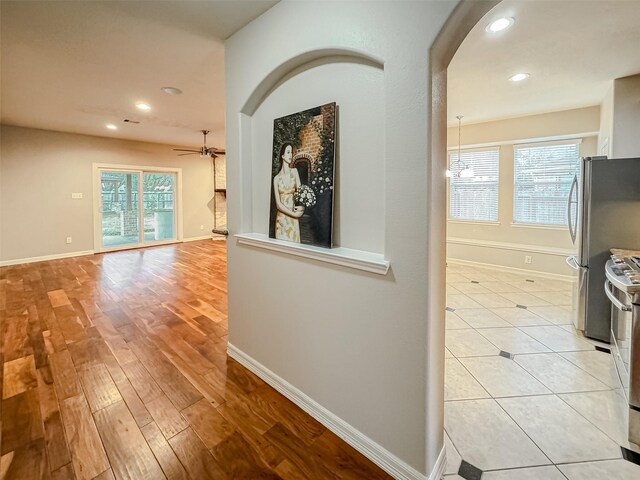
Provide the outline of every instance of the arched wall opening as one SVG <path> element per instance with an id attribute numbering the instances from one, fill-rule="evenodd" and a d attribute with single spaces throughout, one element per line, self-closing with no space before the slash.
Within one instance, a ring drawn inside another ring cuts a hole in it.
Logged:
<path id="1" fill-rule="evenodd" d="M 337 49 L 327 49 L 308 52 L 289 60 L 269 74 L 253 91 L 240 114 L 240 133 L 245 150 L 241 158 L 244 179 L 252 178 L 250 188 L 243 189 L 243 202 L 246 206 L 244 218 L 246 232 L 268 233 L 269 204 L 265 200 L 270 198 L 270 184 L 263 179 L 270 177 L 271 162 L 261 152 L 269 152 L 273 141 L 271 128 L 273 119 L 335 101 L 339 106 L 338 119 L 337 156 L 354 160 L 342 162 L 337 158 L 335 176 L 333 237 L 334 245 L 358 250 L 384 254 L 385 209 L 384 200 L 384 156 L 379 154 L 384 148 L 384 67 L 381 61 L 363 53 Z M 305 164 L 303 157 L 293 159 L 303 177 L 308 171 L 311 159 Z M 327 85 L 341 85 L 339 92 Z M 349 138 L 348 142 L 340 142 L 340 135 Z"/>
<path id="2" fill-rule="evenodd" d="M 275 118 L 334 100 L 347 79 L 370 77 L 370 86 L 378 85 L 376 114 L 362 121 L 371 143 L 354 141 L 360 132 L 351 131 L 347 138 L 342 128 L 339 179 L 357 178 L 345 170 L 352 166 L 366 174 L 367 161 L 374 160 L 370 191 L 366 192 L 358 184 L 341 184 L 341 196 L 361 191 L 360 198 L 379 203 L 367 238 L 358 230 L 347 236 L 345 218 L 341 219 L 340 243 L 381 252 L 391 265 L 387 274 L 380 276 L 261 250 L 230 240 L 229 245 L 229 353 L 256 368 L 260 365 L 303 392 L 327 413 L 332 429 L 396 478 L 435 478 L 443 463 L 444 271 L 444 189 L 446 82 L 446 65 L 462 38 L 495 2 L 464 2 L 457 7 L 451 2 L 379 2 L 374 9 L 360 2 L 338 2 L 329 9 L 314 2 L 282 2 L 227 42 L 227 107 L 229 222 L 231 235 L 265 229 L 265 204 L 268 199 L 271 139 L 269 126 Z M 349 70 L 347 77 L 334 76 L 327 95 L 317 91 L 303 103 L 304 91 L 299 79 L 325 79 L 344 68 Z M 318 288 L 312 297 L 285 295 L 287 289 L 277 287 L 312 278 Z M 290 26 L 304 23 L 308 28 L 292 42 Z M 341 108 L 341 127 L 354 108 L 345 109 Z M 364 58 L 340 63 L 339 58 L 355 56 Z M 295 91 L 294 101 L 280 96 Z M 283 304 L 292 315 L 283 315 Z"/>

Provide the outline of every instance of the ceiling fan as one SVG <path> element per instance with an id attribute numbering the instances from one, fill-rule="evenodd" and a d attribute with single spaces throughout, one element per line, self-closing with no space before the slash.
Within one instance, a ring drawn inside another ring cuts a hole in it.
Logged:
<path id="1" fill-rule="evenodd" d="M 206 146 L 206 137 L 209 132 L 208 130 L 201 130 L 204 138 L 203 143 L 203 147 L 199 149 L 173 149 L 174 151 L 181 152 L 189 152 L 187 153 L 181 153 L 177 156 L 193 155 L 198 154 L 201 156 L 207 156 L 211 157 L 215 159 L 217 156 L 225 154 L 225 150 Z"/>

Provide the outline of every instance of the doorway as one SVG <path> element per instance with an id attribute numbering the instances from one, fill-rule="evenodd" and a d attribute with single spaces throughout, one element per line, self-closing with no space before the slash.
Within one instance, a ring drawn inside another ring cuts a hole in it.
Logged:
<path id="1" fill-rule="evenodd" d="M 561 271 L 568 248 L 567 203 L 580 158 L 599 152 L 600 107 L 587 103 L 535 111 L 522 111 L 507 115 L 473 105 L 471 95 L 456 103 L 463 95 L 450 92 L 451 116 L 448 133 L 445 110 L 434 103 L 434 162 L 439 170 L 440 242 L 446 238 L 449 262 L 446 271 L 446 329 L 444 410 L 445 442 L 448 461 L 445 478 L 638 478 L 640 468 L 626 460 L 636 448 L 628 442 L 628 407 L 612 361 L 609 345 L 585 338 L 573 325 L 572 281 Z M 486 12 L 474 12 L 475 2 L 463 2 L 456 21 L 449 22 L 456 31 L 442 30 L 443 38 L 471 32 L 471 47 L 456 52 L 470 61 L 459 65 L 473 65 L 482 47 L 496 59 L 507 57 L 497 50 L 499 37 L 490 35 L 494 19 L 510 20 L 525 28 L 552 8 L 534 12 L 535 2 L 519 2 L 527 7 L 527 14 L 516 10 L 516 2 L 504 2 L 476 28 L 470 26 Z M 490 87 L 514 96 L 518 101 L 493 101 L 492 105 L 524 105 L 526 77 L 538 81 L 552 68 L 517 64 L 525 55 L 511 54 L 512 65 L 504 73 L 495 62 L 483 71 L 501 75 Z M 484 101 L 479 84 L 470 77 L 471 68 L 449 70 L 450 87 L 463 78 L 469 91 Z M 452 55 L 450 47 L 435 62 L 433 85 L 446 92 L 446 70 Z M 501 37 L 508 48 L 527 43 L 510 36 Z M 526 44 L 528 62 L 540 39 Z M 449 191 L 445 191 L 444 170 L 450 168 Z M 542 102 L 542 95 L 536 95 L 536 105 Z"/>
<path id="2" fill-rule="evenodd" d="M 180 195 L 181 173 L 180 169 L 174 169 L 109 165 L 94 165 L 94 246 L 96 251 L 103 252 L 171 243 L 181 240 Z"/>

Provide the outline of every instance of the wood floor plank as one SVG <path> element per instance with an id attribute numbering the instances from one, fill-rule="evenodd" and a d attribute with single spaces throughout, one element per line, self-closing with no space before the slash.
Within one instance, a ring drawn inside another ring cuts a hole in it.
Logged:
<path id="1" fill-rule="evenodd" d="M 198 401 L 203 397 L 162 353 L 148 341 L 137 340 L 130 343 L 132 350 L 146 368 L 163 391 L 171 400 L 176 407 L 181 410 Z"/>
<path id="2" fill-rule="evenodd" d="M 274 468 L 285 458 L 281 451 L 274 447 L 274 445 L 265 437 L 265 433 L 277 422 L 274 419 L 264 416 L 264 412 L 255 408 L 255 405 L 249 405 L 240 400 L 236 400 L 232 402 L 228 402 L 216 409 L 243 434 L 244 438 L 253 446 L 265 463 Z"/>
<path id="3" fill-rule="evenodd" d="M 152 417 L 143 403 L 126 377 L 116 382 L 116 386 L 127 406 L 134 418 L 139 428 L 152 422 Z"/>
<path id="4" fill-rule="evenodd" d="M 94 479 L 92 480 L 116 480 L 116 478 L 112 470 L 113 469 L 109 469 L 94 477 Z"/>
<path id="5" fill-rule="evenodd" d="M 136 361 L 122 365 L 122 368 L 134 388 L 144 404 L 147 404 L 163 395 L 163 392 L 152 377 L 147 370 L 141 363 Z"/>
<path id="6" fill-rule="evenodd" d="M 146 404 L 147 409 L 165 437 L 165 438 L 169 439 L 189 426 L 189 424 L 170 401 L 167 396 L 163 395 Z"/>
<path id="7" fill-rule="evenodd" d="M 170 351 L 163 351 L 163 353 L 169 360 L 198 391 L 206 400 L 216 406 L 220 405 L 226 401 L 203 377 L 192 369 L 190 365 L 177 355 Z"/>
<path id="8" fill-rule="evenodd" d="M 214 457 L 226 472 L 230 478 L 239 478 L 282 479 L 279 475 L 270 469 L 267 465 L 263 463 L 259 455 L 255 452 L 253 448 L 243 437 L 239 432 L 235 432 L 217 445 L 212 451 Z"/>
<path id="9" fill-rule="evenodd" d="M 265 438 L 280 451 L 294 465 L 308 478 L 319 479 L 334 479 L 338 477 L 333 473 L 323 464 L 322 460 L 314 456 L 309 456 L 306 452 L 298 438 L 280 424 L 276 424 L 265 434 Z"/>
<path id="10" fill-rule="evenodd" d="M 280 394 L 269 385 L 264 385 L 255 389 L 249 396 L 261 410 L 265 411 L 299 438 L 308 445 L 311 445 L 325 432 L 326 428 L 292 402 Z"/>
<path id="11" fill-rule="evenodd" d="M 235 427 L 229 422 L 218 412 L 214 406 L 205 399 L 204 399 L 187 408 L 181 412 L 191 425 L 191 427 L 196 433 L 208 449 L 212 449 L 235 432 Z"/>
<path id="12" fill-rule="evenodd" d="M 318 458 L 321 458 L 325 466 L 336 472 L 341 479 L 350 480 L 358 480 L 364 478 L 375 480 L 390 480 L 391 477 L 376 467 L 365 457 L 343 441 L 333 433 L 327 430 L 320 436 L 314 444 L 314 448 L 317 452 Z"/>
<path id="13" fill-rule="evenodd" d="M 29 338 L 29 323 L 27 315 L 22 313 L 18 315 L 9 315 L 5 313 L 6 319 L 0 324 L 0 328 L 3 332 L 3 341 L 2 348 L 4 356 L 4 361 L 10 361 L 16 359 L 25 357 L 33 353 Z"/>
<path id="14" fill-rule="evenodd" d="M 273 470 L 285 480 L 309 480 L 300 469 L 299 469 L 292 463 L 289 460 L 285 459 Z"/>
<path id="15" fill-rule="evenodd" d="M 81 382 L 84 388 L 85 396 L 93 413 L 99 410 L 123 399 L 122 398 L 105 365 L 100 363 L 93 365 L 82 365 L 78 371 Z"/>
<path id="16" fill-rule="evenodd" d="M 230 478 L 222 468 L 218 464 L 214 458 L 197 436 L 189 427 L 187 429 L 171 438 L 169 442 L 172 448 L 186 469 L 191 478 L 201 480 L 211 479 L 212 480 L 222 480 Z"/>
<path id="17" fill-rule="evenodd" d="M 6 399 L 2 399 L 2 423 L 1 427 L 2 433 L 2 445 L 1 454 L 8 453 L 32 442 L 44 438 L 44 433 L 42 419 L 40 412 L 37 390 L 32 389 Z"/>
<path id="18" fill-rule="evenodd" d="M 154 421 L 140 428 L 168 480 L 186 480 L 188 476 L 183 466 L 167 441 Z"/>
<path id="19" fill-rule="evenodd" d="M 39 439 L 22 446 L 13 451 L 2 456 L 0 460 L 0 477 L 4 480 L 32 480 L 49 479 L 51 478 L 43 443 L 43 439 Z"/>
<path id="20" fill-rule="evenodd" d="M 60 406 L 67 439 L 76 476 L 79 480 L 92 479 L 110 467 L 109 463 L 88 404 L 83 394 L 79 394 L 60 401 Z"/>
<path id="21" fill-rule="evenodd" d="M 71 305 L 70 301 L 66 294 L 64 290 L 57 290 L 53 291 L 49 291 L 48 296 L 52 307 L 55 308 L 68 305 Z"/>
<path id="22" fill-rule="evenodd" d="M 70 303 L 58 307 L 54 307 L 54 314 L 61 332 L 64 338 L 66 343 L 70 343 L 80 341 L 85 339 L 88 337 L 84 327 L 81 321 Z"/>
<path id="23" fill-rule="evenodd" d="M 52 471 L 51 476 L 52 480 L 75 480 L 75 476 L 72 465 L 73 464 L 69 463 L 61 467 L 56 470 Z"/>
<path id="24" fill-rule="evenodd" d="M 44 369 L 39 369 L 37 373 L 38 375 L 38 395 L 42 420 L 43 419 L 45 443 L 51 470 L 56 470 L 71 462 L 71 458 L 68 448 L 58 402 L 52 382 L 48 380 L 49 375 L 43 374 Z"/>
<path id="25" fill-rule="evenodd" d="M 70 354 L 68 350 L 64 350 L 50 355 L 51 368 L 54 379 L 54 385 L 59 402 L 70 397 L 82 394 L 82 388 Z"/>
<path id="26" fill-rule="evenodd" d="M 101 341 L 99 338 L 90 337 L 83 340 L 69 344 L 67 347 L 72 358 L 73 363 L 76 368 L 88 364 L 96 364 L 101 362 L 100 353 L 98 349 L 98 345 Z"/>
<path id="27" fill-rule="evenodd" d="M 138 426 L 123 401 L 118 401 L 95 412 L 94 417 L 105 448 L 116 477 L 120 479 L 153 480 L 165 478 L 164 474 Z"/>
<path id="28" fill-rule="evenodd" d="M 28 355 L 28 356 L 5 362 L 3 368 L 3 375 L 2 398 L 6 399 L 30 389 L 37 387 L 37 381 L 35 364 L 34 359 L 34 355 Z"/>

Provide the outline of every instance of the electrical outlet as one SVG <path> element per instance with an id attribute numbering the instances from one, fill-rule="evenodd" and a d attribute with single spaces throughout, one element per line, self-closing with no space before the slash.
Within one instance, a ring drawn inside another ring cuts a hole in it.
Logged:
<path id="1" fill-rule="evenodd" d="M 204 230 L 204 225 L 200 225 L 200 230 Z"/>
<path id="2" fill-rule="evenodd" d="M 525 264 L 532 264 L 532 257 L 530 256 L 525 256 L 525 261 L 524 259 Z"/>
<path id="3" fill-rule="evenodd" d="M 66 244 L 71 244 L 72 242 L 72 237 L 66 237 Z"/>
<path id="4" fill-rule="evenodd" d="M 72 193 L 71 196 L 72 199 L 82 199 L 83 197 L 83 193 Z"/>

